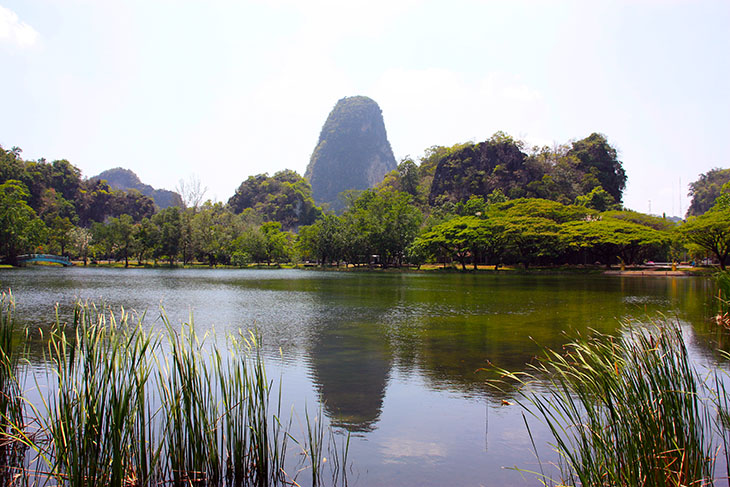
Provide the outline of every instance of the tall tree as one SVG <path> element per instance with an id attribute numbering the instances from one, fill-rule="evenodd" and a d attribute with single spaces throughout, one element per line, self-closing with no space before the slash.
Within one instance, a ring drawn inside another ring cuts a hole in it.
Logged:
<path id="1" fill-rule="evenodd" d="M 135 236 L 133 219 L 130 215 L 124 214 L 116 218 L 111 218 L 108 223 L 109 233 L 116 245 L 118 249 L 119 256 L 124 259 L 124 264 L 125 268 L 129 268 L 129 255 L 135 251 L 134 247 L 136 242 Z"/>
<path id="2" fill-rule="evenodd" d="M 173 206 L 165 209 L 154 215 L 153 221 L 158 228 L 158 240 L 156 248 L 156 255 L 167 257 L 170 267 L 174 265 L 175 260 L 180 250 L 182 219 L 180 207 Z"/>
<path id="3" fill-rule="evenodd" d="M 29 196 L 28 189 L 18 180 L 9 180 L 0 185 L 0 250 L 10 264 L 16 265 L 18 254 L 30 251 L 43 240 L 46 228 L 42 221 L 28 204 L 26 200 Z"/>
<path id="4" fill-rule="evenodd" d="M 730 209 L 722 207 L 717 208 L 713 207 L 711 210 L 697 217 L 690 217 L 684 224 L 679 227 L 679 231 L 686 241 L 690 243 L 698 246 L 708 252 L 712 253 L 717 259 L 722 270 L 726 269 L 727 262 L 730 255 Z"/>

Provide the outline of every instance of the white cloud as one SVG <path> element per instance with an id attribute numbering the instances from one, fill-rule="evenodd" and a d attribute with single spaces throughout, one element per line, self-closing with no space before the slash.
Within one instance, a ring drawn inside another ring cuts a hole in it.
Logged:
<path id="1" fill-rule="evenodd" d="M 441 444 L 413 439 L 396 438 L 382 444 L 381 449 L 385 458 L 385 463 L 397 463 L 408 459 L 417 458 L 425 459 L 428 457 L 446 457 L 447 453 L 446 448 Z"/>
<path id="2" fill-rule="evenodd" d="M 21 48 L 32 47 L 38 40 L 40 36 L 36 30 L 28 24 L 20 20 L 16 13 L 6 8 L 0 6 L 0 43 L 9 43 Z"/>

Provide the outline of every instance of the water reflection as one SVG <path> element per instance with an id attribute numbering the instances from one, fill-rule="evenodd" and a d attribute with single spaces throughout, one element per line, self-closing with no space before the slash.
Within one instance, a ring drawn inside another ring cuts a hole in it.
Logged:
<path id="1" fill-rule="evenodd" d="M 319 301 L 318 313 L 312 317 L 308 364 L 313 382 L 323 403 L 325 413 L 334 426 L 344 428 L 351 432 L 368 432 L 373 430 L 380 418 L 393 360 L 387 330 L 383 325 L 383 316 L 398 300 L 399 291 L 391 286 L 378 285 L 366 274 L 357 274 L 346 280 L 328 282 L 313 297 Z"/>
<path id="2" fill-rule="evenodd" d="M 530 450 L 518 409 L 501 408 L 502 400 L 511 398 L 486 384 L 491 374 L 479 370 L 493 366 L 522 371 L 544 347 L 559 349 L 572 338 L 596 331 L 615 334 L 622 321 L 664 316 L 692 326 L 692 352 L 712 364 L 720 360 L 716 349 L 730 350 L 730 333 L 718 331 L 711 319 L 715 311 L 712 280 L 696 278 L 635 278 L 593 275 L 583 276 L 351 273 L 296 271 L 66 269 L 33 268 L 0 272 L 0 287 L 13 289 L 18 302 L 17 315 L 36 328 L 48 330 L 58 301 L 62 317 L 68 317 L 74 298 L 102 300 L 112 307 L 147 311 L 146 326 L 158 326 L 160 303 L 173 323 L 187 321 L 192 310 L 199 334 L 213 328 L 219 336 L 254 326 L 262 333 L 266 355 L 284 362 L 284 369 L 295 371 L 285 383 L 297 391 L 308 389 L 322 398 L 325 414 L 333 425 L 354 432 L 368 441 L 352 445 L 356 463 L 378 469 L 386 484 L 399 477 L 397 468 L 412 464 L 414 469 L 402 474 L 405 484 L 423 483 L 424 474 L 433 482 L 449 483 L 448 472 L 458 471 L 465 484 L 497 476 L 508 484 L 521 483 L 501 472 L 500 467 L 522 462 Z M 485 406 L 495 411 L 488 455 L 484 452 L 485 435 L 481 427 Z M 40 364 L 44 344 L 36 333 L 31 344 L 31 363 Z M 377 475 L 371 472 L 364 485 L 377 483 Z"/>

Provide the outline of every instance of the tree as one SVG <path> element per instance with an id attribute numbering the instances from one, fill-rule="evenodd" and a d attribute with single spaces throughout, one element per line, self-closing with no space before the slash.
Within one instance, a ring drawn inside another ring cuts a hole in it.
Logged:
<path id="1" fill-rule="evenodd" d="M 264 251 L 267 264 L 270 265 L 272 261 L 278 263 L 289 257 L 289 246 L 290 242 L 286 233 L 281 231 L 281 223 L 277 222 L 267 222 L 261 225 L 260 230 L 264 237 Z"/>
<path id="2" fill-rule="evenodd" d="M 144 264 L 146 253 L 153 249 L 159 237 L 158 236 L 159 230 L 149 218 L 143 218 L 142 221 L 135 225 L 134 230 L 134 237 L 137 243 L 137 260 L 139 264 Z"/>
<path id="3" fill-rule="evenodd" d="M 174 264 L 175 260 L 180 250 L 182 219 L 180 208 L 175 206 L 166 208 L 155 215 L 152 220 L 158 228 L 158 238 L 156 246 L 156 255 L 161 256 L 167 256 L 171 268 Z"/>
<path id="4" fill-rule="evenodd" d="M 614 260 L 618 259 L 628 264 L 638 263 L 642 256 L 660 247 L 667 246 L 670 240 L 669 234 L 643 225 L 612 218 L 604 218 L 599 220 L 583 221 L 576 221 L 565 223 L 562 228 L 571 248 L 576 249 L 584 249 L 595 255 L 609 268 Z"/>
<path id="5" fill-rule="evenodd" d="M 345 232 L 344 223 L 343 219 L 335 215 L 326 215 L 312 225 L 300 227 L 296 244 L 300 257 L 304 259 L 315 260 L 321 265 L 326 265 L 333 261 L 340 263 L 344 256 L 343 249 Z"/>
<path id="6" fill-rule="evenodd" d="M 53 247 L 58 249 L 60 255 L 66 255 L 66 247 L 71 243 L 72 239 L 71 231 L 75 228 L 72 222 L 66 217 L 55 216 L 48 226 L 50 241 Z"/>
<path id="7" fill-rule="evenodd" d="M 508 217 L 537 217 L 549 219 L 557 223 L 562 223 L 575 220 L 586 220 L 589 216 L 597 214 L 595 211 L 582 206 L 574 205 L 565 205 L 558 202 L 543 199 L 533 198 L 519 198 L 521 199 L 510 200 L 503 203 L 492 205 L 488 208 L 490 214 L 495 215 L 502 215 Z"/>
<path id="8" fill-rule="evenodd" d="M 400 186 L 399 190 L 409 194 L 414 197 L 418 196 L 419 168 L 413 160 L 409 158 L 405 158 L 397 167 L 397 171 L 399 176 Z"/>
<path id="9" fill-rule="evenodd" d="M 130 216 L 134 222 L 138 222 L 145 218 L 150 218 L 155 212 L 155 205 L 153 199 L 144 195 L 136 189 L 130 189 L 126 191 L 112 191 L 108 206 L 109 214 L 116 217 L 126 214 Z"/>
<path id="10" fill-rule="evenodd" d="M 261 262 L 266 260 L 266 242 L 260 226 L 247 226 L 242 233 L 231 242 L 232 262 L 236 265 L 241 266 L 253 262 Z"/>
<path id="11" fill-rule="evenodd" d="M 197 257 L 202 261 L 206 260 L 211 267 L 221 263 L 229 262 L 232 254 L 230 243 L 234 238 L 235 228 L 235 216 L 224 208 L 222 203 L 212 203 L 208 200 L 193 217 L 192 224 L 194 246 Z"/>
<path id="12" fill-rule="evenodd" d="M 93 244 L 93 252 L 94 260 L 105 258 L 111 263 L 116 245 L 114 237 L 112 234 L 110 226 L 99 222 L 94 222 L 91 227 L 92 240 Z"/>
<path id="13" fill-rule="evenodd" d="M 121 256 L 124 260 L 124 265 L 127 269 L 129 265 L 129 255 L 133 252 L 136 241 L 135 236 L 133 218 L 129 215 L 125 214 L 118 217 L 120 218 L 111 218 L 107 224 L 108 228 L 109 236 L 115 244 Z"/>
<path id="14" fill-rule="evenodd" d="M 181 196 L 184 207 L 192 209 L 193 213 L 196 213 L 198 208 L 203 201 L 204 196 L 208 188 L 203 186 L 199 178 L 195 175 L 191 175 L 187 181 L 180 179 L 175 191 Z"/>
<path id="15" fill-rule="evenodd" d="M 75 227 L 71 230 L 70 235 L 71 243 L 75 250 L 76 256 L 82 259 L 85 267 L 87 264 L 89 250 L 92 240 L 92 234 L 90 230 L 80 227 Z"/>
<path id="16" fill-rule="evenodd" d="M 379 256 L 382 267 L 402 264 L 405 250 L 418 234 L 423 215 L 411 202 L 411 196 L 403 192 L 386 190 L 367 190 L 362 192 L 343 215 L 345 225 L 344 234 L 344 243 L 346 260 L 353 262 L 363 261 L 361 257 L 375 255 Z"/>
<path id="17" fill-rule="evenodd" d="M 722 207 L 714 208 L 698 217 L 690 217 L 684 224 L 679 227 L 679 231 L 686 241 L 690 243 L 698 246 L 708 252 L 712 253 L 717 259 L 722 270 L 726 269 L 727 260 L 730 253 L 730 209 Z"/>
<path id="18" fill-rule="evenodd" d="M 589 193 L 579 196 L 574 200 L 576 205 L 603 212 L 618 209 L 614 198 L 600 186 L 595 186 Z"/>
<path id="19" fill-rule="evenodd" d="M 530 216 L 504 216 L 504 232 L 509 250 L 514 254 L 518 261 L 522 263 L 526 269 L 532 264 L 542 260 L 551 260 L 562 253 L 565 247 L 565 240 L 561 234 L 559 225 L 553 220 L 545 218 Z"/>
<path id="20" fill-rule="evenodd" d="M 27 188 L 18 180 L 9 180 L 0 185 L 0 250 L 9 264 L 16 265 L 18 255 L 24 252 L 30 251 L 44 239 L 46 229 L 43 223 L 26 201 L 29 195 Z"/>
<path id="21" fill-rule="evenodd" d="M 476 229 L 481 222 L 478 218 L 471 216 L 457 217 L 435 226 L 429 231 L 419 237 L 415 246 L 429 249 L 434 254 L 440 254 L 455 259 L 460 262 L 463 270 L 466 270 L 466 262 L 471 253 L 476 237 Z"/>
<path id="22" fill-rule="evenodd" d="M 688 194 L 692 199 L 690 206 L 687 211 L 687 216 L 698 216 L 708 211 L 714 204 L 716 199 L 721 193 L 722 186 L 730 182 L 730 169 L 725 169 L 715 168 L 705 173 L 700 175 L 698 180 L 689 184 L 690 189 Z"/>

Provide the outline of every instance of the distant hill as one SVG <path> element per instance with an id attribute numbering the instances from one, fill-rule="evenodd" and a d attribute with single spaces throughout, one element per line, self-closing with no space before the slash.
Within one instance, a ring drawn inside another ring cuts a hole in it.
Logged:
<path id="1" fill-rule="evenodd" d="M 524 198 L 541 198 L 571 204 L 580 196 L 589 194 L 593 189 L 599 187 L 607 193 L 614 203 L 620 204 L 626 181 L 626 175 L 616 151 L 602 134 L 594 133 L 587 137 L 553 149 L 545 147 L 529 155 L 523 152 L 523 143 L 501 132 L 497 132 L 488 140 L 475 144 L 466 144 L 442 151 L 432 150 L 432 154 L 441 155 L 435 168 L 428 198 L 429 204 L 437 206 L 446 202 L 464 202 L 472 195 L 487 197 L 497 190 L 511 199 Z"/>
<path id="2" fill-rule="evenodd" d="M 240 185 L 233 196 L 228 200 L 228 206 L 234 213 L 238 214 L 249 208 L 253 209 L 264 217 L 265 221 L 275 221 L 280 222 L 285 230 L 295 229 L 301 225 L 309 225 L 322 215 L 321 209 L 315 205 L 311 195 L 311 188 L 308 182 L 293 170 L 283 170 L 269 177 L 267 173 L 251 176 Z"/>
<path id="3" fill-rule="evenodd" d="M 305 177 L 311 184 L 314 201 L 318 204 L 328 203 L 332 209 L 338 210 L 342 208 L 342 202 L 337 199 L 341 192 L 349 190 L 363 190 L 373 187 L 382 181 L 385 174 L 396 168 L 396 162 L 386 132 L 381 110 L 376 102 L 365 96 L 354 96 L 340 99 L 329 115 L 321 131 L 320 136 L 305 173 Z"/>
<path id="4" fill-rule="evenodd" d="M 162 209 L 172 206 L 178 206 L 182 207 L 182 200 L 179 194 L 175 192 L 163 189 L 156 189 L 149 185 L 142 183 L 137 175 L 131 170 L 119 167 L 104 171 L 90 179 L 106 180 L 113 189 L 126 191 L 130 189 L 135 189 L 144 195 L 152 198 L 157 206 Z"/>

